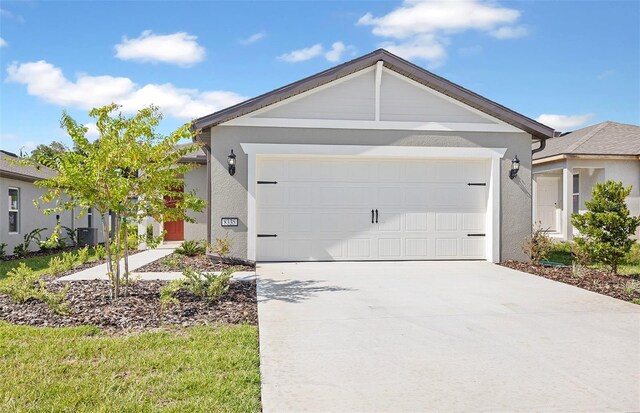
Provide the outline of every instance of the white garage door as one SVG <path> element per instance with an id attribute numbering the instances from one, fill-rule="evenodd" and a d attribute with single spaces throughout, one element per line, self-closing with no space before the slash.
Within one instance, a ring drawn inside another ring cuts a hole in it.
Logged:
<path id="1" fill-rule="evenodd" d="M 256 197 L 257 241 L 257 261 L 264 261 L 469 259 L 486 259 L 485 233 L 488 161 L 477 160 L 368 159 L 349 157 L 284 157 L 260 156 L 257 160 L 256 176 L 258 181 Z"/>

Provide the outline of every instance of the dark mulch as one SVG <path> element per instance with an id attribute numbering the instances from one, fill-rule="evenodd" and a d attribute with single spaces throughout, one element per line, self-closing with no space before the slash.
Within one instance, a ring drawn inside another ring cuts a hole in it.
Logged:
<path id="1" fill-rule="evenodd" d="M 500 264 L 500 265 L 521 271 L 537 275 L 549 279 L 561 282 L 615 298 L 632 302 L 636 300 L 640 300 L 640 281 L 634 279 L 630 277 L 617 275 L 598 269 L 588 268 L 584 267 L 580 269 L 577 275 L 573 273 L 573 268 L 569 266 L 548 266 L 530 263 L 514 261 L 507 261 Z M 636 287 L 633 292 L 628 292 L 626 288 L 634 282 Z"/>
<path id="2" fill-rule="evenodd" d="M 55 314 L 42 302 L 31 300 L 23 304 L 14 304 L 6 295 L 0 295 L 0 319 L 19 325 L 64 327 L 65 326 L 94 325 L 108 332 L 118 332 L 124 330 L 135 330 L 174 326 L 204 325 L 221 323 L 257 325 L 257 306 L 255 282 L 232 281 L 228 292 L 216 301 L 208 301 L 181 290 L 177 295 L 180 303 L 170 307 L 162 314 L 159 299 L 160 288 L 168 283 L 167 281 L 150 281 L 142 280 L 132 283 L 129 290 L 129 296 L 111 300 L 107 281 L 69 281 L 70 289 L 66 295 L 72 312 L 68 315 L 63 316 Z M 47 290 L 53 292 L 61 290 L 67 283 L 47 280 Z"/>
<path id="3" fill-rule="evenodd" d="M 181 272 L 184 268 L 189 267 L 195 270 L 207 272 L 216 271 L 222 271 L 232 266 L 237 268 L 241 271 L 249 271 L 255 268 L 244 265 L 233 265 L 226 263 L 217 262 L 205 254 L 191 257 L 175 253 L 173 253 L 168 256 L 159 259 L 136 269 L 135 272 Z"/>
<path id="4" fill-rule="evenodd" d="M 12 255 L 8 255 L 4 258 L 0 258 L 0 260 L 5 261 L 10 261 L 23 259 L 35 257 L 46 256 L 62 252 L 72 251 L 76 251 L 80 248 L 76 246 L 69 246 L 53 250 L 47 250 L 29 251 L 23 256 Z"/>

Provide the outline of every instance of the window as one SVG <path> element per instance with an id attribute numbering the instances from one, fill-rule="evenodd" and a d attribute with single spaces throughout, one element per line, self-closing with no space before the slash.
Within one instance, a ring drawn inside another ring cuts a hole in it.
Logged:
<path id="1" fill-rule="evenodd" d="M 9 207 L 8 209 L 9 233 L 19 233 L 19 210 L 20 206 L 19 197 L 19 189 L 10 187 L 8 190 L 8 197 Z"/>
<path id="2" fill-rule="evenodd" d="M 580 183 L 579 174 L 574 174 L 573 177 L 573 212 L 575 213 L 579 212 L 580 206 L 580 195 L 579 197 L 580 189 Z"/>
<path id="3" fill-rule="evenodd" d="M 92 208 L 88 208 L 87 213 L 87 227 L 92 228 L 93 226 L 93 219 Z"/>

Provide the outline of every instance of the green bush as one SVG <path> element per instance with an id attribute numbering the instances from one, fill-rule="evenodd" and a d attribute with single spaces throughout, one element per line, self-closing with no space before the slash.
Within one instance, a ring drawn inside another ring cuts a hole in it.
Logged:
<path id="1" fill-rule="evenodd" d="M 20 263 L 20 265 L 7 273 L 8 277 L 0 282 L 0 294 L 6 294 L 15 304 L 23 304 L 29 300 L 34 299 L 45 303 L 55 314 L 65 315 L 69 313 L 68 303 L 64 301 L 69 288 L 68 284 L 63 290 L 57 293 L 48 293 L 45 287 L 45 284 L 35 272 L 24 263 Z"/>
<path id="2" fill-rule="evenodd" d="M 179 254 L 184 255 L 191 257 L 204 254 L 206 251 L 206 241 L 200 241 L 190 240 L 188 241 L 183 241 L 180 246 L 175 252 Z"/>
<path id="3" fill-rule="evenodd" d="M 552 239 L 548 236 L 545 230 L 538 224 L 533 229 L 532 233 L 521 246 L 523 252 L 535 263 L 547 259 L 554 246 Z"/>
<path id="4" fill-rule="evenodd" d="M 6 250 L 7 244 L 5 243 L 0 243 L 0 260 L 6 258 Z"/>
<path id="5" fill-rule="evenodd" d="M 63 260 L 60 256 L 53 256 L 49 261 L 48 266 L 49 274 L 55 276 L 57 276 L 61 274 L 65 271 L 65 268 Z"/>
<path id="6" fill-rule="evenodd" d="M 86 246 L 77 251 L 77 259 L 80 264 L 86 264 L 89 260 L 89 248 L 90 247 Z"/>
<path id="7" fill-rule="evenodd" d="M 72 252 L 63 252 L 62 255 L 62 261 L 63 267 L 65 271 L 69 271 L 73 269 L 75 265 L 76 259 L 76 254 Z"/>
<path id="8" fill-rule="evenodd" d="M 21 304 L 31 299 L 38 299 L 40 296 L 40 289 L 36 286 L 36 282 L 40 277 L 29 267 L 24 263 L 20 263 L 19 266 L 14 268 L 7 273 L 7 278 L 1 281 L 0 282 L 0 293 L 8 295 L 9 297 L 14 303 Z"/>
<path id="9" fill-rule="evenodd" d="M 640 265 L 640 242 L 635 242 L 632 246 L 630 250 L 627 254 L 625 258 L 625 262 L 628 264 L 633 265 Z"/>
<path id="10" fill-rule="evenodd" d="M 43 251 L 48 251 L 60 249 L 66 246 L 66 242 L 62 239 L 60 231 L 60 226 L 56 226 L 50 237 L 45 240 L 38 241 L 39 248 Z"/>
<path id="11" fill-rule="evenodd" d="M 623 263 L 626 256 L 635 242 L 629 237 L 634 234 L 640 223 L 640 217 L 631 216 L 625 200 L 631 191 L 631 187 L 625 188 L 621 182 L 607 181 L 603 183 L 598 183 L 592 192 L 591 201 L 584 201 L 588 211 L 582 214 L 576 213 L 572 214 L 572 224 L 581 234 L 574 239 L 579 249 L 587 255 L 592 263 L 601 263 L 609 267 L 612 272 L 617 273 L 619 265 Z"/>
<path id="12" fill-rule="evenodd" d="M 29 252 L 31 244 L 34 240 L 39 243 L 40 239 L 40 234 L 48 228 L 37 228 L 24 235 L 23 239 L 23 243 L 19 244 L 15 246 L 13 252 L 16 256 L 20 258 L 25 256 Z"/>
<path id="13" fill-rule="evenodd" d="M 214 301 L 227 292 L 230 285 L 230 278 L 232 274 L 236 269 L 234 266 L 226 269 L 219 275 L 198 271 L 191 268 L 187 268 L 183 271 L 184 279 L 176 280 L 173 281 L 161 289 L 161 309 L 163 310 L 170 305 L 179 303 L 175 295 L 178 291 L 183 290 L 187 291 L 203 299 Z"/>
<path id="14" fill-rule="evenodd" d="M 105 259 L 106 255 L 106 250 L 104 246 L 105 245 L 97 245 L 93 247 L 95 253 L 98 260 L 102 260 Z"/>

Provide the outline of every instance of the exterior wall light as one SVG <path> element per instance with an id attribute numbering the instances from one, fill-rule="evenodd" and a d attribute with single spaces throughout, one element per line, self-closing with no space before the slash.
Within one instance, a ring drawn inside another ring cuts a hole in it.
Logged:
<path id="1" fill-rule="evenodd" d="M 236 161 L 236 156 L 233 151 L 233 149 L 231 149 L 231 151 L 227 159 L 228 167 L 228 171 L 231 176 L 235 175 L 236 167 L 235 169 Z"/>
<path id="2" fill-rule="evenodd" d="M 517 175 L 519 170 L 520 164 L 520 162 L 517 156 L 517 154 L 512 161 L 512 163 L 510 173 L 509 175 L 510 179 L 514 179 Z"/>

